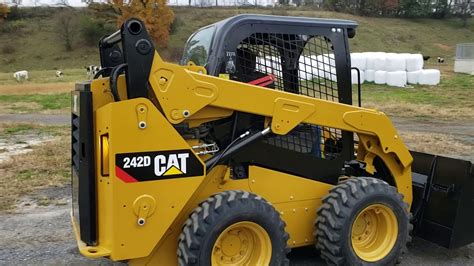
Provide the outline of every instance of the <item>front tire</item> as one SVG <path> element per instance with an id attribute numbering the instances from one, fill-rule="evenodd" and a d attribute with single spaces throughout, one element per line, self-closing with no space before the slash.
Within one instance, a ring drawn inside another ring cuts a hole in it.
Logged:
<path id="1" fill-rule="evenodd" d="M 225 191 L 208 198 L 197 207 L 186 221 L 179 239 L 178 250 L 178 261 L 180 265 L 284 265 L 289 264 L 286 255 L 290 250 L 287 245 L 288 235 L 284 230 L 285 226 L 278 213 L 270 204 L 260 197 L 252 193 L 241 191 Z"/>
<path id="2" fill-rule="evenodd" d="M 320 250 L 322 256 L 329 264 L 342 265 L 368 265 L 372 264 L 383 265 L 394 265 L 410 239 L 409 233 L 411 227 L 409 217 L 408 206 L 403 200 L 403 196 L 393 187 L 381 180 L 367 177 L 355 177 L 347 180 L 331 189 L 329 194 L 323 199 L 323 203 L 319 209 L 315 225 L 316 248 Z"/>

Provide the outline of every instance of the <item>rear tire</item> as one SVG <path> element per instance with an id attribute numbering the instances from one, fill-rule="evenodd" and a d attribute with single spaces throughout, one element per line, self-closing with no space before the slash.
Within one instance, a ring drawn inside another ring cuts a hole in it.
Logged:
<path id="1" fill-rule="evenodd" d="M 179 239 L 177 254 L 179 265 L 220 265 L 224 264 L 245 265 L 289 265 L 286 255 L 290 250 L 287 244 L 289 236 L 284 230 L 285 224 L 281 219 L 279 214 L 267 201 L 252 193 L 241 191 L 225 191 L 208 198 L 197 207 L 186 221 Z"/>
<path id="2" fill-rule="evenodd" d="M 381 180 L 367 177 L 353 177 L 332 188 L 327 196 L 323 199 L 323 203 L 318 210 L 318 216 L 315 223 L 316 248 L 320 250 L 322 258 L 329 264 L 344 265 L 368 265 L 372 264 L 393 265 L 406 247 L 407 242 L 411 240 L 409 233 L 411 228 L 408 209 L 408 205 L 403 200 L 403 196 L 393 187 Z"/>

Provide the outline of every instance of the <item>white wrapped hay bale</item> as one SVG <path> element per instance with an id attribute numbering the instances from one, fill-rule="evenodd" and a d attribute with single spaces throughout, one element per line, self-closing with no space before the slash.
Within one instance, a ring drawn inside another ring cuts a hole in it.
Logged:
<path id="1" fill-rule="evenodd" d="M 384 54 L 378 54 L 374 59 L 374 70 L 379 71 L 379 70 L 383 71 L 386 70 L 386 55 Z"/>
<path id="2" fill-rule="evenodd" d="M 374 74 L 374 82 L 377 84 L 386 84 L 386 73 L 388 72 L 381 70 L 376 70 Z"/>
<path id="3" fill-rule="evenodd" d="M 415 71 L 407 72 L 407 83 L 410 84 L 418 84 L 419 82 L 419 78 L 421 74 L 421 71 L 419 70 L 417 71 Z"/>
<path id="4" fill-rule="evenodd" d="M 319 68 L 322 68 L 330 66 L 331 67 L 335 67 L 335 59 L 334 54 L 320 54 L 322 55 L 317 55 L 316 58 Z"/>
<path id="5" fill-rule="evenodd" d="M 423 69 L 425 70 L 421 70 L 421 73 L 419 77 L 419 84 L 424 85 L 438 85 L 440 81 L 440 71 L 436 69 Z"/>
<path id="6" fill-rule="evenodd" d="M 335 67 L 326 67 L 325 70 L 325 78 L 332 81 L 337 82 L 336 69 Z"/>
<path id="7" fill-rule="evenodd" d="M 308 56 L 300 56 L 299 61 L 299 78 L 305 80 L 309 80 L 313 79 L 313 71 L 318 71 L 317 70 L 317 67 L 313 67 L 313 64 L 314 62 L 316 66 L 316 60 L 314 60 L 310 57 Z M 316 69 L 313 70 L 313 68 L 316 68 Z"/>
<path id="8" fill-rule="evenodd" d="M 386 81 L 387 85 L 397 87 L 405 87 L 407 83 L 407 75 L 406 71 L 394 71 L 390 72 L 387 72 L 386 75 Z"/>
<path id="9" fill-rule="evenodd" d="M 311 72 L 306 72 L 308 71 L 302 70 L 300 69 L 298 74 L 300 79 L 305 80 L 312 80 L 313 78 L 313 76 Z"/>
<path id="10" fill-rule="evenodd" d="M 418 71 L 423 69 L 424 62 L 423 57 L 421 54 L 408 54 L 406 58 L 406 70 L 407 72 L 411 72 Z"/>
<path id="11" fill-rule="evenodd" d="M 261 72 L 269 74 L 273 74 L 275 75 L 281 72 L 281 65 L 280 58 L 279 58 L 275 56 L 268 56 L 263 58 L 261 57 L 257 57 L 256 60 L 256 65 L 257 63 L 256 69 Z"/>
<path id="12" fill-rule="evenodd" d="M 281 72 L 281 65 L 280 58 L 275 56 L 267 56 L 265 57 L 257 57 L 256 60 L 257 65 L 256 68 L 258 71 L 269 74 L 273 74 L 275 75 Z"/>
<path id="13" fill-rule="evenodd" d="M 324 64 L 319 62 L 317 56 L 313 55 L 309 56 L 301 56 L 299 59 L 299 78 L 303 80 L 310 80 L 318 78 L 325 78 L 327 72 L 331 71 L 332 67 L 328 64 Z M 330 57 L 327 57 L 327 62 L 330 63 Z M 319 59 L 323 60 L 322 57 Z"/>
<path id="14" fill-rule="evenodd" d="M 384 70 L 391 72 L 400 71 L 405 71 L 406 69 L 406 60 L 405 56 L 398 54 L 393 53 L 389 53 L 386 55 L 385 68 Z"/>
<path id="15" fill-rule="evenodd" d="M 364 71 L 365 73 L 364 72 L 365 77 L 365 81 L 370 82 L 374 82 L 375 78 L 375 72 L 377 71 L 368 69 Z"/>
<path id="16" fill-rule="evenodd" d="M 371 70 L 382 70 L 384 69 L 386 53 L 382 52 L 366 52 L 362 54 L 364 54 L 366 59 L 366 70 L 370 69 Z"/>
<path id="17" fill-rule="evenodd" d="M 351 71 L 351 78 L 352 84 L 358 84 L 358 74 L 357 70 L 353 69 Z M 365 80 L 364 71 L 360 70 L 359 73 L 360 71 L 360 82 L 361 84 L 364 83 Z"/>
<path id="18" fill-rule="evenodd" d="M 354 67 L 359 69 L 360 70 L 365 70 L 366 68 L 366 56 L 362 53 L 351 53 L 351 67 Z"/>
<path id="19" fill-rule="evenodd" d="M 365 56 L 366 60 L 366 70 L 375 70 L 375 60 L 380 53 L 372 52 L 364 52 L 363 55 Z"/>

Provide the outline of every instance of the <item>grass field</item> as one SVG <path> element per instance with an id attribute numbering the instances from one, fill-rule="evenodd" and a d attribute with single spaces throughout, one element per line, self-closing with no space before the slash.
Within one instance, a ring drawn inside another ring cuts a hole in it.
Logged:
<path id="1" fill-rule="evenodd" d="M 56 70 L 36 70 L 28 71 L 29 79 L 25 81 L 18 81 L 13 78 L 13 73 L 15 72 L 0 73 L 0 85 L 25 85 L 32 84 L 55 83 L 69 83 L 87 79 L 87 74 L 85 68 L 79 69 L 62 69 L 64 76 L 61 78 L 56 77 Z"/>
<path id="2" fill-rule="evenodd" d="M 362 84 L 362 102 L 364 107 L 372 107 L 388 113 L 390 115 L 406 117 L 448 119 L 474 119 L 474 101 L 472 100 L 474 95 L 474 76 L 470 75 L 454 73 L 451 72 L 447 75 L 443 75 L 441 82 L 438 86 L 426 86 L 416 85 L 405 88 L 398 88 L 381 85 L 371 84 Z M 353 87 L 354 95 L 354 101 L 356 98 L 355 93 L 357 89 Z"/>
<path id="3" fill-rule="evenodd" d="M 385 112 L 390 115 L 403 117 L 449 119 L 474 119 L 474 102 L 472 98 L 474 94 L 474 76 L 446 71 L 439 86 L 426 86 L 416 85 L 405 88 L 398 88 L 373 84 L 362 84 L 362 102 L 364 107 L 375 108 Z M 70 103 L 69 92 L 75 86 L 71 82 L 74 78 L 58 83 L 35 83 L 31 81 L 14 85 L 0 85 L 0 113 L 65 113 L 69 112 Z M 37 81 L 46 82 L 50 79 L 42 76 L 38 72 Z M 354 104 L 357 98 L 356 94 L 357 88 L 353 87 L 354 97 Z M 46 75 L 47 72 L 40 72 Z"/>
<path id="4" fill-rule="evenodd" d="M 385 112 L 390 115 L 406 117 L 448 119 L 474 119 L 474 103 L 472 99 L 474 95 L 474 76 L 456 73 L 446 70 L 438 86 L 426 86 L 416 85 L 405 88 L 398 88 L 373 84 L 362 84 L 362 102 L 364 107 L 375 108 Z M 65 113 L 69 112 L 70 103 L 69 92 L 74 88 L 73 79 L 84 80 L 79 75 L 57 83 L 37 83 L 29 81 L 22 84 L 8 85 L 0 85 L 0 113 Z M 49 82 L 49 77 L 41 76 L 50 74 L 45 71 L 40 71 L 36 73 L 38 82 Z M 356 104 L 357 97 L 355 85 L 353 99 Z"/>

